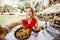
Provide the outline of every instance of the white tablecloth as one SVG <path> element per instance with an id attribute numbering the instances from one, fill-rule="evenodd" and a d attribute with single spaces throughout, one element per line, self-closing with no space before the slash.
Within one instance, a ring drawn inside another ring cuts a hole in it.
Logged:
<path id="1" fill-rule="evenodd" d="M 36 37 L 33 35 L 32 34 L 28 40 L 52 40 L 54 39 L 50 36 L 52 35 L 50 35 L 45 31 L 47 30 L 41 30 L 38 34 L 38 36 Z M 7 40 L 17 40 L 14 35 L 15 30 L 16 30 L 21 26 L 19 26 L 13 29 L 7 34 L 6 39 Z M 42 25 L 40 24 L 45 25 L 45 22 L 41 22 L 40 20 L 39 24 Z"/>

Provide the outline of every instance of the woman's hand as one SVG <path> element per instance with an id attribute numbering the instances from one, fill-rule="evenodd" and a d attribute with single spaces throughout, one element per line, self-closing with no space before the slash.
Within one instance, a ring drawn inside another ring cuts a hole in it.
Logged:
<path id="1" fill-rule="evenodd" d="M 35 24 L 35 31 L 36 33 L 40 32 L 40 26 L 37 24 L 39 23 Z"/>
<path id="2" fill-rule="evenodd" d="M 32 30 L 32 31 L 36 33 L 40 32 L 40 27 L 37 27 Z"/>

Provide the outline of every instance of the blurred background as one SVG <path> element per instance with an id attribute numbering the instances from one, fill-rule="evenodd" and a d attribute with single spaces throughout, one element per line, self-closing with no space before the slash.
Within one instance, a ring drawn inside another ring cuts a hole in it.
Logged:
<path id="1" fill-rule="evenodd" d="M 16 15 L 17 21 L 20 17 L 23 17 L 23 15 L 25 15 L 24 11 L 25 7 L 28 7 L 28 6 L 33 8 L 36 13 L 36 15 L 39 15 L 40 17 L 42 16 L 42 13 L 44 16 L 45 14 L 51 14 L 51 13 L 54 13 L 54 11 L 58 10 L 57 11 L 59 11 L 60 8 L 59 8 L 60 6 L 59 7 L 57 7 L 57 10 L 56 7 L 51 7 L 53 5 L 60 3 L 60 1 L 59 0 L 0 0 L 0 19 L 1 20 L 0 23 L 2 25 L 8 22 L 9 22 L 8 20 L 14 21 L 14 19 L 13 18 L 15 18 L 15 16 L 14 15 Z M 45 11 L 42 11 L 46 9 L 49 8 L 48 11 L 45 12 Z M 56 10 L 54 10 L 55 8 Z M 53 11 L 51 12 L 51 10 Z M 48 7 L 51 7 L 51 8 Z M 57 6 L 59 6 L 57 5 Z M 51 9 L 51 8 L 53 8 Z M 6 16 L 6 15 L 8 15 Z M 11 16 L 13 16 L 11 17 Z M 21 16 L 19 17 L 19 16 Z M 50 10 L 50 11 L 49 11 Z M 40 14 L 40 15 L 39 15 Z M 40 16 L 41 15 L 41 16 Z M 17 17 L 18 17 L 18 18 Z M 41 19 L 41 18 L 40 18 Z M 12 20 L 11 19 L 12 19 Z M 16 21 L 16 20 L 15 21 Z"/>
<path id="2" fill-rule="evenodd" d="M 32 7 L 34 10 L 36 14 L 36 17 L 38 19 L 38 23 L 40 26 L 43 26 L 43 28 L 40 29 L 44 29 L 45 28 L 45 30 L 44 31 L 42 31 L 42 34 L 44 34 L 43 36 L 46 35 L 46 36 L 48 39 L 45 40 L 60 40 L 59 38 L 60 38 L 60 0 L 0 0 L 0 25 L 4 26 L 3 25 L 5 25 L 11 23 L 11 22 L 20 21 L 23 18 L 25 17 L 25 13 L 24 10 L 25 10 L 25 7 Z M 48 36 L 47 33 L 48 33 Z M 45 34 L 44 33 L 45 33 Z M 50 35 L 50 36 L 49 36 Z"/>

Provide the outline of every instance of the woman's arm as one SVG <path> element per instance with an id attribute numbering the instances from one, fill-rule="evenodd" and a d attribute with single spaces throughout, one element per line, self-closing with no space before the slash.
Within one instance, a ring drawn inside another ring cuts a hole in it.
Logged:
<path id="1" fill-rule="evenodd" d="M 38 35 L 38 32 L 40 32 L 40 28 L 36 22 L 35 27 L 35 37 L 39 36 Z"/>
<path id="2" fill-rule="evenodd" d="M 37 22 L 35 25 L 35 29 L 37 33 L 40 31 L 40 28 Z"/>
<path id="3" fill-rule="evenodd" d="M 33 31 L 37 33 L 40 31 L 40 26 L 38 24 L 38 20 L 39 19 L 35 18 L 35 23 Z"/>
<path id="4" fill-rule="evenodd" d="M 17 26 L 22 24 L 22 22 L 12 22 L 14 23 L 9 23 L 11 24 L 5 25 L 3 28 L 0 24 L 0 40 L 5 40 L 5 38 L 8 32 L 13 28 Z"/>
<path id="5" fill-rule="evenodd" d="M 22 22 L 20 21 L 18 22 L 14 22 L 4 26 L 4 28 L 5 26 L 8 31 L 9 31 L 15 27 L 19 25 L 22 25 Z"/>

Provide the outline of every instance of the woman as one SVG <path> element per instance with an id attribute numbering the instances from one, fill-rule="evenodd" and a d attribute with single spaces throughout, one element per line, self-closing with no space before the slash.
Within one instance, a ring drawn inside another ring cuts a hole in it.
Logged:
<path id="1" fill-rule="evenodd" d="M 26 11 L 25 9 L 26 14 L 26 18 L 21 20 L 22 21 L 16 22 L 14 22 L 6 26 L 7 28 L 5 29 L 10 30 L 15 27 L 19 25 L 23 25 L 24 27 L 25 28 L 29 28 L 32 32 L 34 27 L 34 30 L 37 30 L 33 32 L 35 32 L 35 36 L 36 38 L 40 29 L 38 26 L 37 21 L 35 17 L 35 15 L 34 10 L 30 7 L 26 7 Z"/>

